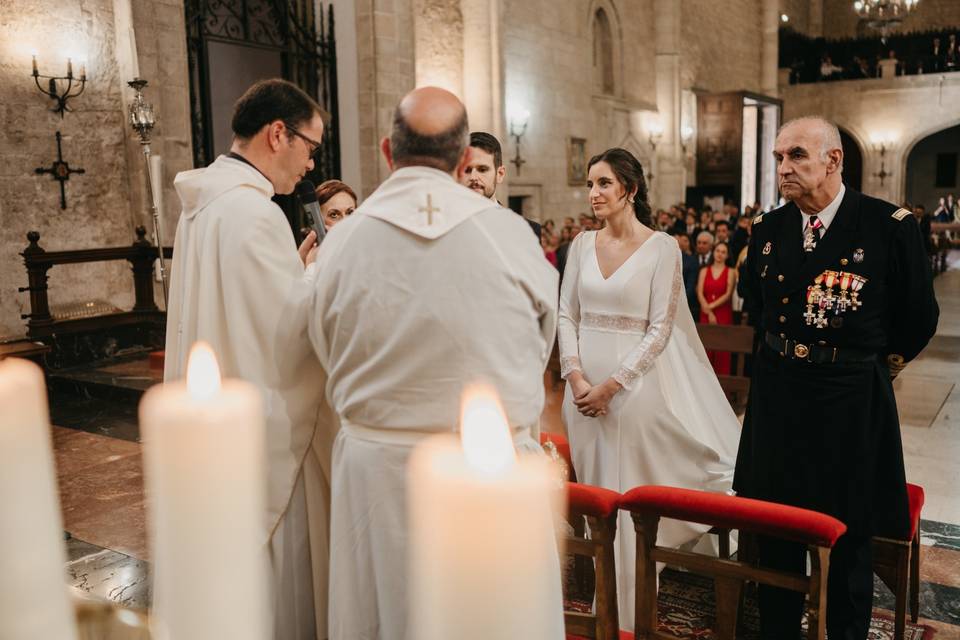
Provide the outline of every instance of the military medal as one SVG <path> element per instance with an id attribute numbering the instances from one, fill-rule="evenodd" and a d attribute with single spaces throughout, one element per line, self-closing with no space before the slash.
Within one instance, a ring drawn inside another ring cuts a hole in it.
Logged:
<path id="1" fill-rule="evenodd" d="M 769 255 L 771 252 L 772 248 L 772 244 L 769 240 L 764 246 L 762 251 L 763 255 Z"/>
<path id="2" fill-rule="evenodd" d="M 854 252 L 853 257 L 853 261 L 858 264 L 863 262 L 864 258 L 864 250 L 861 248 L 857 248 Z"/>
<path id="3" fill-rule="evenodd" d="M 760 278 L 765 278 L 767 274 L 768 266 L 769 265 L 764 265 L 760 275 L 762 277 Z"/>
<path id="4" fill-rule="evenodd" d="M 860 275 L 842 271 L 825 270 L 814 279 L 814 284 L 808 287 L 806 311 L 803 315 L 807 325 L 822 329 L 828 324 L 834 328 L 839 328 L 844 324 L 841 315 L 849 309 L 855 311 L 862 305 L 858 292 L 868 280 Z M 826 316 L 827 312 L 832 312 L 833 316 L 828 320 Z M 839 287 L 839 292 L 834 292 L 834 287 Z"/>
<path id="5" fill-rule="evenodd" d="M 855 274 L 851 274 L 852 280 L 850 285 L 851 291 L 851 298 L 850 305 L 852 310 L 856 311 L 863 304 L 859 299 L 858 294 L 860 290 L 867 281 L 867 279 L 861 276 Z"/>

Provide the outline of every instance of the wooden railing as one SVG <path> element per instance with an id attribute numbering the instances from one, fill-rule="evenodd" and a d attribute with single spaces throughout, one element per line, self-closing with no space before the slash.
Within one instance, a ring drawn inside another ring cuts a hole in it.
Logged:
<path id="1" fill-rule="evenodd" d="M 19 288 L 19 292 L 30 292 L 30 313 L 20 316 L 27 321 L 27 336 L 32 339 L 48 338 L 58 334 L 75 333 L 151 321 L 163 321 L 164 313 L 154 303 L 153 264 L 157 256 L 157 248 L 146 240 L 146 229 L 142 226 L 136 228 L 137 239 L 131 246 L 57 251 L 47 251 L 39 246 L 40 234 L 34 230 L 27 233 L 29 244 L 22 253 L 28 277 L 28 286 Z M 132 266 L 135 301 L 134 307 L 130 310 L 82 318 L 60 319 L 51 314 L 48 296 L 48 271 L 55 266 L 61 265 L 110 261 L 127 260 Z M 164 255 L 168 258 L 172 256 L 172 247 L 164 247 Z"/>

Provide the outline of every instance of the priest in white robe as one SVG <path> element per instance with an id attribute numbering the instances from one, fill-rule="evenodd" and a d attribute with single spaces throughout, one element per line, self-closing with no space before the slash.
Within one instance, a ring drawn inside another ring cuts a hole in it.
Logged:
<path id="1" fill-rule="evenodd" d="M 328 376 L 326 395 L 342 424 L 334 445 L 332 477 L 330 635 L 332 640 L 410 640 L 408 602 L 406 464 L 413 447 L 428 435 L 456 430 L 463 387 L 479 380 L 493 385 L 500 395 L 518 450 L 537 452 L 538 423 L 544 400 L 543 374 L 553 341 L 557 315 L 557 272 L 544 257 L 525 220 L 457 183 L 454 177 L 468 161 L 466 111 L 458 99 L 444 90 L 426 86 L 407 95 L 396 109 L 392 134 L 381 146 L 393 174 L 346 220 L 330 231 L 319 252 L 317 277 L 309 335 Z M 558 561 L 554 592 L 547 594 L 557 611 L 554 638 L 563 639 L 562 598 Z"/>
<path id="2" fill-rule="evenodd" d="M 276 193 L 289 193 L 313 164 L 312 159 L 323 133 L 323 110 L 299 88 L 282 80 L 266 80 L 253 85 L 236 104 L 232 125 L 235 136 L 231 154 L 219 158 L 207 168 L 179 173 L 174 182 L 183 207 L 175 238 L 166 339 L 165 381 L 185 377 L 189 349 L 198 339 L 211 343 L 224 377 L 238 377 L 256 385 L 263 394 L 267 431 L 267 508 L 262 524 L 264 559 L 272 565 L 272 602 L 275 640 L 312 640 L 326 637 L 330 478 L 329 468 L 335 418 L 325 417 L 318 386 L 325 376 L 307 337 L 308 306 L 315 269 L 314 235 L 306 240 L 298 251 L 283 211 L 269 199 Z M 162 593 L 156 604 L 162 608 Z"/>

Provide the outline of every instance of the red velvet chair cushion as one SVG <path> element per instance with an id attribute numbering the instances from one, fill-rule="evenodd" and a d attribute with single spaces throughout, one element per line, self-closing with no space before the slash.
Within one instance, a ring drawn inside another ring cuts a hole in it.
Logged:
<path id="1" fill-rule="evenodd" d="M 633 512 L 647 513 L 729 529 L 741 529 L 797 542 L 833 548 L 836 541 L 846 530 L 846 525 L 833 517 L 810 510 L 758 500 L 722 494 L 662 486 L 641 486 L 626 492 L 621 501 L 621 509 Z"/>
<path id="2" fill-rule="evenodd" d="M 606 517 L 616 512 L 619 508 L 622 496 L 614 491 L 594 486 L 571 482 L 567 483 L 569 508 L 570 512 L 597 517 Z"/>
<path id="3" fill-rule="evenodd" d="M 569 442 L 564 435 L 556 433 L 541 432 L 540 437 L 540 441 L 541 447 L 548 442 L 553 443 L 556 448 L 559 455 L 566 462 L 569 472 L 569 480 L 576 483 L 576 477 L 573 466 Z"/>
<path id="4" fill-rule="evenodd" d="M 910 540 L 912 540 L 916 534 L 919 526 L 921 512 L 924 502 L 925 496 L 923 488 L 917 485 L 907 483 L 907 488 L 909 507 L 910 529 Z"/>

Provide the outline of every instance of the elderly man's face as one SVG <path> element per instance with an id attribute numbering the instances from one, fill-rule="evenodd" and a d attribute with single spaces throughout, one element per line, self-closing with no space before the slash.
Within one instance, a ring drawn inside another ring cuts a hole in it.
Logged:
<path id="1" fill-rule="evenodd" d="M 712 249 L 712 241 L 707 237 L 706 236 L 697 239 L 696 244 L 697 253 L 700 255 L 705 255 L 709 254 Z"/>
<path id="2" fill-rule="evenodd" d="M 796 202 L 806 200 L 819 191 L 830 175 L 839 170 L 839 162 L 842 157 L 842 151 L 832 151 L 824 157 L 823 130 L 814 122 L 805 122 L 801 121 L 793 124 L 784 129 L 777 138 L 774 150 L 780 191 L 784 198 Z"/>

